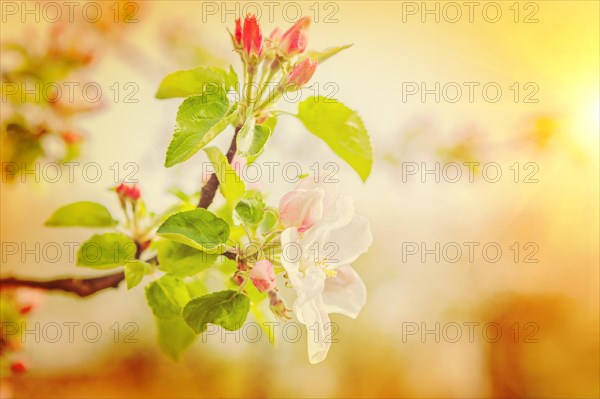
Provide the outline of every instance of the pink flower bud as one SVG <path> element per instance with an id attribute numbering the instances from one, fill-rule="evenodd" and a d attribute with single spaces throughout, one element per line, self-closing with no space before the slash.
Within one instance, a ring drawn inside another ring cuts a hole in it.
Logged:
<path id="1" fill-rule="evenodd" d="M 127 186 L 123 183 L 121 183 L 116 189 L 116 193 L 120 195 L 124 196 L 127 190 Z"/>
<path id="2" fill-rule="evenodd" d="M 318 61 L 309 59 L 305 59 L 305 60 L 295 65 L 288 77 L 288 83 L 293 85 L 298 88 L 304 85 L 311 79 L 315 72 L 317 67 Z"/>
<path id="3" fill-rule="evenodd" d="M 315 222 L 321 218 L 323 210 L 323 199 L 324 193 L 319 190 L 308 190 L 298 189 L 284 195 L 281 199 L 279 205 L 279 212 L 281 224 L 286 228 L 291 227 L 296 227 L 300 233 L 301 233 L 311 228 Z"/>
<path id="4" fill-rule="evenodd" d="M 267 260 L 259 260 L 250 271 L 249 276 L 255 286 L 258 290 L 262 292 L 266 292 L 272 290 L 275 286 L 275 277 L 273 264 Z"/>
<path id="5" fill-rule="evenodd" d="M 262 42 L 263 44 L 262 35 L 259 25 L 257 21 L 256 16 L 252 15 L 248 15 L 245 19 L 243 29 L 243 44 L 245 52 L 249 55 L 255 55 L 260 56 L 262 53 Z"/>
<path id="6" fill-rule="evenodd" d="M 140 198 L 141 194 L 141 192 L 138 186 L 136 185 L 134 185 L 129 187 L 127 193 L 126 192 L 127 197 L 128 197 L 133 200 L 136 201 Z"/>
<path id="7" fill-rule="evenodd" d="M 131 200 L 136 201 L 141 197 L 141 192 L 138 186 L 137 185 L 133 185 L 129 186 L 123 183 L 121 183 L 115 190 L 118 195 L 123 198 L 126 198 Z"/>
<path id="8" fill-rule="evenodd" d="M 304 52 L 308 44 L 308 31 L 311 21 L 310 17 L 307 16 L 302 18 L 298 21 L 287 31 L 282 35 L 279 49 L 283 56 L 290 57 Z"/>
<path id="9" fill-rule="evenodd" d="M 234 38 L 236 47 L 237 46 L 241 46 L 242 42 L 242 30 L 241 19 L 239 18 L 238 17 L 235 21 L 236 24 Z"/>

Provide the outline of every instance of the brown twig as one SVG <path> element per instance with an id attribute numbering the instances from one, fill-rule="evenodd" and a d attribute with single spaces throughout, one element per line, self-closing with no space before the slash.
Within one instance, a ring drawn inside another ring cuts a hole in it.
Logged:
<path id="1" fill-rule="evenodd" d="M 57 290 L 72 293 L 82 297 L 87 297 L 99 291 L 109 288 L 117 288 L 124 278 L 124 271 L 104 276 L 84 279 L 76 278 L 66 278 L 44 281 L 28 280 L 24 280 L 11 277 L 0 279 L 0 289 L 22 287 L 37 288 L 47 290 Z"/>
<path id="2" fill-rule="evenodd" d="M 20 287 L 25 287 L 49 290 L 56 290 L 75 294 L 81 297 L 86 297 L 108 288 L 117 288 L 125 278 L 124 272 L 119 272 L 109 275 L 85 279 L 75 278 L 66 278 L 43 281 L 21 279 L 10 277 L 0 279 L 0 289 Z M 219 186 L 219 180 L 214 172 L 207 182 L 202 188 L 198 208 L 207 208 L 212 202 Z M 234 135 L 228 151 L 226 155 L 228 162 L 231 163 L 237 150 L 236 141 L 237 135 L 241 127 L 236 127 Z M 235 261 L 237 255 L 231 252 L 227 252 L 222 255 Z M 138 259 L 142 251 L 140 244 L 137 244 L 136 259 Z"/>
<path id="3" fill-rule="evenodd" d="M 203 187 L 202 187 L 200 199 L 197 207 L 206 209 L 212 202 L 216 194 L 216 192 L 219 186 L 219 181 L 215 173 L 213 173 Z M 230 165 L 237 150 L 236 139 L 241 126 L 235 128 L 235 132 L 226 156 L 227 159 Z"/>
<path id="4" fill-rule="evenodd" d="M 22 288 L 24 287 L 67 292 L 72 293 L 81 297 L 86 297 L 103 290 L 110 288 L 117 288 L 125 278 L 124 272 L 119 272 L 99 277 L 89 278 L 64 278 L 52 280 L 41 281 L 37 280 L 21 279 L 10 277 L 0 279 L 0 289 Z M 237 254 L 230 252 L 227 252 L 222 255 L 235 261 Z"/>

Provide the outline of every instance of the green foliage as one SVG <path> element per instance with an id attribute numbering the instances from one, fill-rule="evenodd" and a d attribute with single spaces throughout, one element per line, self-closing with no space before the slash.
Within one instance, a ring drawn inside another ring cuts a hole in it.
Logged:
<path id="1" fill-rule="evenodd" d="M 266 209 L 264 212 L 264 216 L 262 220 L 258 226 L 257 230 L 260 234 L 264 234 L 268 233 L 271 229 L 277 225 L 278 220 L 277 215 L 275 211 L 271 209 Z"/>
<path id="2" fill-rule="evenodd" d="M 40 139 L 39 130 L 29 124 L 23 115 L 19 114 L 2 121 L 2 129 L 0 133 L 0 152 L 3 164 L 2 175 L 7 181 L 12 181 L 19 176 L 16 170 L 12 171 L 10 165 L 21 164 L 27 168 L 31 167 L 37 158 L 46 155 Z M 3 91 L 1 94 L 6 95 Z"/>
<path id="3" fill-rule="evenodd" d="M 182 277 L 192 276 L 210 267 L 216 262 L 217 254 L 208 254 L 199 250 L 172 240 L 162 240 L 158 245 L 158 252 L 159 270 L 169 273 L 175 276 Z"/>
<path id="4" fill-rule="evenodd" d="M 241 222 L 250 225 L 256 225 L 260 223 L 263 218 L 264 214 L 265 203 L 260 193 L 253 191 L 249 191 L 237 204 L 235 207 L 235 215 Z"/>
<path id="5" fill-rule="evenodd" d="M 87 267 L 98 269 L 108 269 L 120 266 L 135 258 L 137 248 L 133 241 L 123 234 L 119 233 L 107 233 L 103 234 L 96 234 L 82 244 L 77 253 L 77 265 Z"/>
<path id="6" fill-rule="evenodd" d="M 253 117 L 251 120 L 247 121 L 243 127 L 239 132 L 236 141 L 238 151 L 241 155 L 247 157 L 252 160 L 256 159 L 262 152 L 267 142 L 271 135 L 272 130 L 265 125 L 256 125 Z"/>
<path id="7" fill-rule="evenodd" d="M 341 102 L 336 102 L 322 96 L 308 98 L 299 104 L 297 116 L 309 131 L 324 141 L 330 148 L 356 171 L 363 181 L 367 179 L 372 169 L 373 157 L 369 135 L 361 119 L 356 112 L 350 109 Z"/>
<path id="8" fill-rule="evenodd" d="M 161 319 L 168 320 L 172 320 L 180 317 L 181 310 L 189 300 L 190 296 L 186 286 L 181 279 L 168 275 L 164 276 L 146 286 L 146 299 L 155 316 Z"/>
<path id="9" fill-rule="evenodd" d="M 206 325 L 209 323 L 218 325 L 230 331 L 239 329 L 243 326 L 250 308 L 250 302 L 247 296 L 239 292 L 232 290 L 225 290 L 198 297 L 193 299 L 184 307 L 182 315 L 187 324 L 198 334 L 202 333 L 206 329 Z"/>
<path id="10" fill-rule="evenodd" d="M 278 120 L 277 116 L 270 116 L 265 122 L 259 125 L 269 128 L 272 131 L 270 132 L 274 132 Z"/>
<path id="11" fill-rule="evenodd" d="M 222 219 L 218 217 L 208 210 L 199 208 L 189 211 L 180 212 L 169 217 L 157 230 L 158 235 L 192 247 L 208 253 L 222 253 L 225 249 L 225 244 L 229 236 L 229 225 Z"/>
<path id="12" fill-rule="evenodd" d="M 108 210 L 103 205 L 93 202 L 83 201 L 66 205 L 56 210 L 45 223 L 46 226 L 57 227 L 113 227 L 118 223 L 110 214 Z"/>
<path id="13" fill-rule="evenodd" d="M 156 98 L 163 99 L 192 96 L 201 94 L 205 91 L 213 91 L 218 87 L 224 87 L 226 90 L 237 85 L 237 77 L 231 67 L 229 73 L 220 68 L 200 66 L 189 70 L 182 70 L 174 72 L 166 76 L 162 81 L 156 94 Z"/>
<path id="14" fill-rule="evenodd" d="M 210 147 L 204 149 L 213 167 L 218 180 L 219 180 L 219 188 L 222 194 L 231 208 L 233 208 L 246 191 L 245 183 L 238 175 L 234 168 L 230 164 L 224 154 L 216 147 Z"/>
<path id="15" fill-rule="evenodd" d="M 176 119 L 177 124 L 173 138 L 168 148 L 165 163 L 165 167 L 171 167 L 188 159 L 222 132 L 236 117 L 237 104 L 230 108 L 226 94 L 222 88 L 218 87 L 216 91 L 206 91 L 200 96 L 187 97 L 180 106 Z"/>
<path id="16" fill-rule="evenodd" d="M 343 50 L 350 48 L 353 45 L 351 44 L 347 45 L 339 46 L 329 48 L 322 51 L 308 51 L 307 57 L 318 61 L 319 65 L 325 61 L 334 55 L 338 53 Z"/>
<path id="17" fill-rule="evenodd" d="M 128 290 L 131 289 L 138 285 L 146 274 L 150 273 L 151 269 L 151 265 L 145 262 L 141 261 L 133 261 L 125 264 L 124 269 L 125 277 Z"/>
<path id="18" fill-rule="evenodd" d="M 156 318 L 158 337 L 158 342 L 160 347 L 168 356 L 177 361 L 185 350 L 192 345 L 197 336 L 192 329 L 181 319 L 177 318 L 170 320 Z"/>

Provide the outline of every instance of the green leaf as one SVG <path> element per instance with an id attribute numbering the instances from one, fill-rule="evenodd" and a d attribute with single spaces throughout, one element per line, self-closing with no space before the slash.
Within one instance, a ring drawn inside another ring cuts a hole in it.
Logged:
<path id="1" fill-rule="evenodd" d="M 264 211 L 264 216 L 257 229 L 257 231 L 261 234 L 265 234 L 269 232 L 277 223 L 277 215 L 273 210 L 269 209 L 268 209 Z"/>
<path id="2" fill-rule="evenodd" d="M 168 320 L 157 318 L 156 317 L 158 337 L 158 342 L 161 349 L 170 357 L 177 362 L 183 352 L 192 345 L 197 336 L 191 328 L 180 318 Z"/>
<path id="3" fill-rule="evenodd" d="M 106 233 L 104 234 L 96 234 L 82 244 L 77 253 L 77 265 L 99 269 L 108 269 L 120 266 L 135 258 L 137 248 L 133 241 L 123 234 L 119 233 Z"/>
<path id="4" fill-rule="evenodd" d="M 224 87 L 227 91 L 236 80 L 237 82 L 237 77 L 231 68 L 229 73 L 219 68 L 200 66 L 189 70 L 182 70 L 174 72 L 166 76 L 162 81 L 156 94 L 156 98 L 163 99 L 192 96 L 201 94 L 205 91 L 215 91 L 218 86 Z"/>
<path id="5" fill-rule="evenodd" d="M 264 126 L 270 129 L 272 133 L 273 132 L 274 132 L 278 120 L 277 116 L 270 116 L 266 121 L 261 124 L 261 126 Z"/>
<path id="6" fill-rule="evenodd" d="M 179 277 L 185 277 L 192 276 L 203 270 L 207 269 L 215 263 L 217 258 L 217 254 L 208 254 L 186 245 L 170 240 L 163 240 L 159 243 L 158 252 L 159 270 L 172 274 Z"/>
<path id="7" fill-rule="evenodd" d="M 358 173 L 362 180 L 366 181 L 372 169 L 373 157 L 369 135 L 361 119 L 356 112 L 350 109 L 340 102 L 335 102 L 322 96 L 308 98 L 300 103 L 297 116 L 309 131 L 324 141 L 329 147 Z"/>
<path id="8" fill-rule="evenodd" d="M 167 320 L 171 320 L 180 317 L 182 307 L 189 301 L 190 297 L 185 284 L 181 279 L 168 275 L 164 276 L 146 286 L 146 297 L 148 304 L 156 317 Z"/>
<path id="9" fill-rule="evenodd" d="M 254 119 L 246 122 L 244 126 L 239 132 L 237 136 L 236 143 L 238 152 L 243 156 L 254 159 L 261 154 L 267 142 L 271 135 L 271 129 L 264 125 L 255 125 Z"/>
<path id="10" fill-rule="evenodd" d="M 251 115 L 249 115 L 248 115 L 242 127 L 239 131 L 236 137 L 236 151 L 241 154 L 245 156 L 245 151 L 250 145 L 251 141 L 251 137 L 253 134 L 253 130 L 256 123 L 256 119 Z M 251 114 L 252 108 L 250 108 L 247 112 Z"/>
<path id="11" fill-rule="evenodd" d="M 250 308 L 250 302 L 247 296 L 239 292 L 231 290 L 225 290 L 192 299 L 184 308 L 182 315 L 187 324 L 198 334 L 202 333 L 206 329 L 206 325 L 210 323 L 218 325 L 229 331 L 238 330 L 243 326 Z"/>
<path id="12" fill-rule="evenodd" d="M 226 89 L 233 88 L 237 90 L 238 82 L 238 76 L 234 70 L 232 65 L 229 66 L 229 71 L 226 75 L 225 77 L 226 85 Z"/>
<path id="13" fill-rule="evenodd" d="M 66 205 L 56 210 L 45 223 L 46 226 L 57 227 L 110 227 L 115 226 L 118 222 L 112 217 L 107 209 L 103 205 L 93 202 L 83 201 Z"/>
<path id="14" fill-rule="evenodd" d="M 215 171 L 216 176 L 219 181 L 219 189 L 229 205 L 233 208 L 246 191 L 245 183 L 239 176 L 234 168 L 230 164 L 224 154 L 217 147 L 210 147 L 204 149 Z"/>
<path id="15" fill-rule="evenodd" d="M 226 221 L 230 227 L 229 241 L 238 242 L 244 237 L 246 236 L 246 233 L 242 226 L 235 224 L 233 216 L 234 210 L 227 202 L 222 205 L 214 210 L 214 214 Z"/>
<path id="16" fill-rule="evenodd" d="M 310 58 L 314 60 L 317 60 L 320 65 L 322 63 L 334 55 L 338 53 L 343 50 L 350 48 L 353 45 L 351 44 L 347 45 L 334 47 L 321 51 L 307 51 L 307 58 Z"/>
<path id="17" fill-rule="evenodd" d="M 265 203 L 261 196 L 252 191 L 250 191 L 239 201 L 235 207 L 235 214 L 241 222 L 251 225 L 256 225 L 260 223 L 263 218 L 264 214 Z"/>
<path id="18" fill-rule="evenodd" d="M 186 281 L 186 286 L 190 297 L 198 297 L 206 294 L 210 292 L 209 291 L 205 283 L 202 278 L 196 278 Z"/>
<path id="19" fill-rule="evenodd" d="M 206 92 L 200 96 L 195 96 L 185 99 L 179 108 L 176 120 L 177 124 L 173 138 L 168 148 L 165 163 L 165 167 L 171 167 L 188 159 L 212 140 L 228 126 L 236 117 L 236 105 L 230 108 L 224 89 L 220 88 L 216 93 Z"/>
<path id="20" fill-rule="evenodd" d="M 248 152 L 247 161 L 248 165 L 252 164 L 264 150 L 265 147 L 268 140 L 272 135 L 275 129 L 277 122 L 277 116 L 272 116 L 260 125 L 257 125 L 257 129 L 255 129 L 254 136 Z"/>
<path id="21" fill-rule="evenodd" d="M 169 217 L 157 230 L 158 235 L 192 247 L 208 253 L 222 253 L 225 249 L 225 243 L 229 236 L 229 225 L 222 219 L 205 209 L 200 208 L 189 211 L 180 212 Z"/>
<path id="22" fill-rule="evenodd" d="M 151 268 L 150 264 L 142 261 L 133 261 L 125 264 L 124 269 L 125 277 L 128 290 L 131 289 L 138 285 L 142 280 L 144 276 L 150 272 Z"/>

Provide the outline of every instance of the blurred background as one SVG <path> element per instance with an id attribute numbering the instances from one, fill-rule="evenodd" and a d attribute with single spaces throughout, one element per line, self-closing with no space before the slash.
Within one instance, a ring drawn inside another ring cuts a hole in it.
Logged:
<path id="1" fill-rule="evenodd" d="M 123 285 L 82 300 L 65 294 L 23 293 L 37 305 L 28 318 L 31 330 L 20 354 L 29 371 L 2 379 L 1 397 L 547 397 L 594 398 L 599 396 L 599 77 L 599 2 L 592 1 L 478 2 L 471 8 L 460 2 L 341 1 L 287 2 L 207 2 L 178 0 L 142 2 L 77 2 L 72 23 L 64 4 L 60 20 L 46 2 L 2 2 L 2 127 L 27 131 L 28 142 L 7 134 L 2 151 L 3 171 L 1 208 L 2 276 L 49 278 L 67 275 L 98 275 L 94 271 L 75 268 L 66 243 L 83 241 L 90 233 L 78 229 L 50 230 L 42 225 L 55 208 L 69 202 L 93 199 L 117 213 L 119 205 L 110 189 L 123 179 L 138 179 L 149 208 L 160 212 L 174 202 L 167 190 L 176 185 L 191 193 L 201 185 L 203 154 L 168 170 L 162 166 L 180 101 L 154 99 L 159 82 L 169 72 L 202 64 L 240 67 L 226 30 L 242 12 L 256 12 L 266 35 L 276 26 L 286 29 L 303 14 L 313 17 L 309 49 L 355 44 L 319 67 L 304 97 L 317 94 L 334 97 L 359 112 L 372 137 L 376 164 L 365 184 L 323 144 L 307 133 L 296 119 L 283 117 L 262 162 L 297 162 L 307 171 L 314 162 L 336 162 L 342 192 L 354 197 L 357 212 L 369 218 L 375 243 L 354 265 L 368 287 L 368 303 L 356 321 L 333 315 L 339 328 L 327 359 L 318 365 L 308 364 L 305 339 L 250 342 L 238 334 L 218 332 L 196 342 L 177 364 L 164 355 L 157 346 L 154 320 L 145 302 L 142 284 L 129 293 Z M 18 74 L 75 83 L 76 101 L 45 106 L 12 103 L 6 99 L 9 83 L 20 81 Z M 5 242 L 34 248 L 56 243 L 64 250 L 59 255 L 8 255 Z M 272 205 L 292 187 L 277 168 L 273 182 L 262 181 Z M 14 174 L 5 162 L 38 162 L 38 173 Z M 79 163 L 57 177 L 50 163 L 66 160 Z M 59 323 L 63 336 L 55 343 L 48 323 Z M 64 323 L 79 323 L 71 340 Z M 232 132 L 221 135 L 217 143 L 224 149 Z M 294 111 L 297 101 L 289 98 L 282 108 Z M 92 322 L 88 336 L 81 330 Z M 102 18 L 93 17 L 98 5 Z M 82 88 L 92 82 L 89 94 Z"/>

